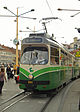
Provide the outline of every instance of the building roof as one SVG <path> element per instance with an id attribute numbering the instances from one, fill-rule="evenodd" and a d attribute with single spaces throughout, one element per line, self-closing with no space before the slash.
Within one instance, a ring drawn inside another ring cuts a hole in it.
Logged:
<path id="1" fill-rule="evenodd" d="M 10 52 L 14 54 L 16 53 L 16 49 L 12 48 L 14 47 L 11 48 L 7 46 L 1 45 L 0 43 L 0 51 Z"/>

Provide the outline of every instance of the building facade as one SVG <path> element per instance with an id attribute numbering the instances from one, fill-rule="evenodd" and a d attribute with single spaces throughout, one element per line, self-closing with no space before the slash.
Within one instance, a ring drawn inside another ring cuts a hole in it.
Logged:
<path id="1" fill-rule="evenodd" d="M 77 38 L 79 37 L 74 37 L 73 39 L 75 40 L 71 43 L 69 44 L 71 45 L 65 44 L 63 44 L 69 51 L 71 53 L 75 56 L 76 61 L 76 65 L 79 65 L 80 68 L 80 39 Z"/>
<path id="2" fill-rule="evenodd" d="M 79 66 L 80 68 L 80 39 L 77 38 L 79 37 L 74 37 L 74 42 L 70 44 L 70 49 L 69 50 L 75 57 L 77 61 L 77 63 Z"/>
<path id="3" fill-rule="evenodd" d="M 8 47 L 0 44 L 0 64 L 15 64 L 16 58 L 16 50 L 13 48 Z"/>
<path id="4" fill-rule="evenodd" d="M 74 37 L 74 42 L 72 43 L 70 43 L 70 49 L 74 49 L 75 50 L 79 48 L 80 48 L 80 39 L 77 38 L 79 37 Z"/>

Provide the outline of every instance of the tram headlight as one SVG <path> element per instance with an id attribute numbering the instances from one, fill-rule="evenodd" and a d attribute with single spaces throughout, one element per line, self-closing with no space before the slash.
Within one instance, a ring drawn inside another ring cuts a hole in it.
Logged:
<path id="1" fill-rule="evenodd" d="M 17 77 L 17 81 L 19 81 L 19 74 Z"/>
<path id="2" fill-rule="evenodd" d="M 28 77 L 29 79 L 33 79 L 33 75 L 31 73 Z"/>

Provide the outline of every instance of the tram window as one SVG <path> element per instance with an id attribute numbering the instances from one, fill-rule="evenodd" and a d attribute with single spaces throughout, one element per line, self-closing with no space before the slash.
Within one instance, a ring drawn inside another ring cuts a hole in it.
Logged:
<path id="1" fill-rule="evenodd" d="M 26 47 L 23 51 L 23 53 L 29 51 L 39 50 L 40 51 L 47 51 L 47 48 L 45 47 Z"/>
<path id="2" fill-rule="evenodd" d="M 72 59 L 70 55 L 61 50 L 61 65 L 68 66 L 72 64 Z"/>
<path id="3" fill-rule="evenodd" d="M 67 66 L 68 64 L 68 58 L 67 53 L 65 53 L 62 49 L 61 52 L 61 65 L 63 65 Z"/>
<path id="4" fill-rule="evenodd" d="M 24 49 L 22 54 L 21 61 L 22 64 L 37 64 L 41 65 L 49 63 L 48 62 L 48 49 L 45 47 L 38 47 L 34 46 L 32 47 L 28 47 Z"/>
<path id="5" fill-rule="evenodd" d="M 50 63 L 54 65 L 59 64 L 59 49 L 57 48 L 51 47 L 51 48 L 50 61 Z"/>

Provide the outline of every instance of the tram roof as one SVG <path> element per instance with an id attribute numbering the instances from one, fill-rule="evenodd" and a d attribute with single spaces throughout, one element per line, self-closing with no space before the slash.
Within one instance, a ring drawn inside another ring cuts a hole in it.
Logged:
<path id="1" fill-rule="evenodd" d="M 44 33 L 32 33 L 28 36 L 30 37 L 25 38 L 22 40 L 22 44 L 31 43 L 44 43 L 48 44 L 53 43 L 57 46 L 59 46 L 57 41 L 51 38 L 48 34 Z"/>
<path id="2" fill-rule="evenodd" d="M 25 38 L 22 40 L 22 44 L 35 43 L 41 43 L 39 44 L 43 43 L 52 45 L 56 47 L 60 48 L 67 53 L 73 56 L 68 50 L 68 49 L 63 46 L 63 45 L 59 43 L 47 34 L 45 33 L 31 33 L 28 38 Z"/>
<path id="3" fill-rule="evenodd" d="M 56 47 L 59 47 L 60 48 L 67 53 L 73 56 L 69 51 L 66 47 L 65 49 L 65 46 L 59 43 L 55 40 L 49 39 L 51 38 L 46 38 L 48 41 L 48 43 Z"/>

